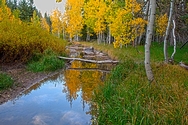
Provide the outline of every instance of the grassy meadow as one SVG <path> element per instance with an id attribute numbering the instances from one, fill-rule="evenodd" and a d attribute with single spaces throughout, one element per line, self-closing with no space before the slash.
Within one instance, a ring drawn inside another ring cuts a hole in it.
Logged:
<path id="1" fill-rule="evenodd" d="M 120 64 L 112 71 L 109 79 L 105 83 L 103 87 L 99 88 L 99 92 L 95 93 L 95 97 L 93 99 L 97 106 L 96 117 L 99 125 L 127 125 L 131 124 L 136 125 L 148 125 L 152 124 L 161 125 L 184 125 L 188 124 L 188 114 L 187 116 L 188 108 L 188 71 L 178 65 L 178 62 L 182 61 L 186 63 L 188 62 L 188 55 L 187 46 L 181 49 L 177 47 L 177 51 L 174 58 L 176 63 L 172 64 L 165 64 L 163 61 L 163 45 L 156 43 L 152 43 L 151 50 L 151 64 L 155 79 L 155 82 L 151 84 L 148 81 L 145 73 L 144 62 L 144 46 L 138 46 L 137 49 L 131 46 L 121 48 L 114 49 L 112 45 L 108 45 L 92 43 L 87 43 L 83 42 L 82 44 L 93 47 L 104 52 L 108 53 L 112 58 L 120 60 Z M 168 47 L 169 55 L 173 52 L 173 47 Z"/>

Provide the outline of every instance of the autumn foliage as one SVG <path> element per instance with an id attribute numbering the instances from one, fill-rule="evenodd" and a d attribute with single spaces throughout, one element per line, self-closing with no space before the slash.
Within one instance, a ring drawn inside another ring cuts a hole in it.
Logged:
<path id="1" fill-rule="evenodd" d="M 9 8 L 8 8 L 5 4 L 5 3 L 0 6 L 0 51 L 0 62 L 2 63 L 21 62 L 25 62 L 34 54 L 32 53 L 38 52 L 43 53 L 44 51 L 45 50 L 49 48 L 53 50 L 54 51 L 59 53 L 64 51 L 64 42 L 55 37 L 51 36 L 47 30 L 46 31 L 42 29 L 40 25 L 33 25 L 34 20 L 33 18 L 33 22 L 29 23 L 26 23 L 21 21 L 13 16 Z"/>
<path id="2" fill-rule="evenodd" d="M 106 0 L 105 1 L 101 0 L 86 0 L 88 1 L 80 0 L 67 0 L 66 2 L 65 13 L 62 15 L 63 17 L 55 19 L 55 15 L 56 9 L 52 14 L 51 18 L 52 20 L 52 24 L 56 22 L 58 21 L 56 20 L 61 20 L 62 24 L 65 24 L 65 30 L 71 42 L 73 38 L 77 38 L 78 41 L 78 36 L 82 36 L 83 35 L 81 31 L 85 28 L 86 28 L 87 37 L 94 34 L 97 36 L 98 42 L 99 43 L 105 40 L 105 34 L 108 34 L 109 37 L 113 37 L 115 42 L 114 43 L 114 47 L 118 47 L 128 43 L 132 42 L 139 36 L 145 32 L 145 25 L 148 23 L 144 19 L 138 16 L 138 13 L 141 12 L 142 7 L 141 6 L 136 0 L 130 0 L 122 2 L 118 1 Z M 56 29 L 54 26 L 54 30 Z"/>

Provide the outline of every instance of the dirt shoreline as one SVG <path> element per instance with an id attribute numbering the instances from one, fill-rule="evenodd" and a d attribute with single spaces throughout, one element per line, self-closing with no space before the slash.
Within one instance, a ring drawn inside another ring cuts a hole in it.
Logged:
<path id="1" fill-rule="evenodd" d="M 1 91 L 0 92 L 0 105 L 10 100 L 12 100 L 16 98 L 18 96 L 23 92 L 33 85 L 49 77 L 54 75 L 60 71 L 53 72 L 35 73 L 26 70 L 26 69 L 24 64 L 15 64 L 13 65 L 2 65 L 1 68 L 0 72 L 6 73 L 12 77 L 14 81 L 13 86 L 11 88 Z"/>

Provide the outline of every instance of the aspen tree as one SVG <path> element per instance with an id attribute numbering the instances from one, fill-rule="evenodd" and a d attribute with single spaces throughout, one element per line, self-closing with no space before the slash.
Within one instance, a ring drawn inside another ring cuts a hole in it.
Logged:
<path id="1" fill-rule="evenodd" d="M 174 7 L 174 0 L 171 0 L 170 11 L 169 17 L 168 20 L 168 24 L 166 28 L 166 31 L 164 41 L 164 60 L 167 64 L 168 63 L 168 59 L 167 46 L 167 40 L 169 36 L 170 28 L 172 20 L 172 18 Z"/>
<path id="2" fill-rule="evenodd" d="M 50 27 L 47 22 L 46 19 L 47 18 L 41 18 L 41 27 L 47 31 L 48 32 L 50 32 Z"/>
<path id="3" fill-rule="evenodd" d="M 61 18 L 62 16 L 60 11 L 56 8 L 52 13 L 52 16 L 51 14 L 50 18 L 52 22 L 52 33 L 57 34 L 57 35 L 60 39 L 60 32 L 62 31 L 62 27 Z"/>
<path id="4" fill-rule="evenodd" d="M 67 25 L 66 30 L 66 31 L 69 35 L 70 39 L 71 42 L 72 40 L 72 38 L 75 37 L 78 42 L 78 36 L 79 36 L 82 34 L 80 33 L 83 27 L 83 11 L 82 11 L 84 3 L 84 0 L 67 0 L 66 7 L 65 17 L 66 21 L 65 21 Z"/>
<path id="5" fill-rule="evenodd" d="M 156 0 L 150 0 L 149 10 L 148 17 L 147 31 L 146 35 L 145 50 L 145 68 L 147 77 L 150 82 L 152 82 L 154 79 L 153 73 L 151 68 L 150 61 L 150 47 L 153 34 L 153 29 L 155 20 L 156 8 Z"/>
<path id="6" fill-rule="evenodd" d="M 122 8 L 118 8 L 116 12 L 116 16 L 110 25 L 111 29 L 112 36 L 115 38 L 115 42 L 113 43 L 115 48 L 117 47 L 121 47 L 121 46 L 134 41 L 136 37 L 140 36 L 144 31 L 145 24 L 147 23 L 146 21 L 141 18 L 137 17 L 135 17 L 135 14 L 141 10 L 141 8 L 140 4 L 137 3 L 136 0 L 128 0 L 130 1 L 126 1 L 126 3 L 124 7 Z"/>

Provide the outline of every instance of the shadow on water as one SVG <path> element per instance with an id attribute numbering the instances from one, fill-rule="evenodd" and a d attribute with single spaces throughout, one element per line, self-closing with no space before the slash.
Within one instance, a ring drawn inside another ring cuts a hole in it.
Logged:
<path id="1" fill-rule="evenodd" d="M 32 86 L 27 90 L 22 93 L 19 97 L 12 101 L 8 101 L 7 103 L 0 105 L 0 125 L 60 125 L 88 125 L 92 124 L 95 118 L 92 114 L 92 110 L 94 110 L 96 106 L 92 103 L 91 99 L 93 95 L 94 91 L 97 91 L 97 87 L 101 86 L 108 75 L 108 73 L 113 66 L 109 64 L 100 64 L 86 63 L 78 61 L 73 61 L 68 69 L 65 70 L 43 81 Z"/>

